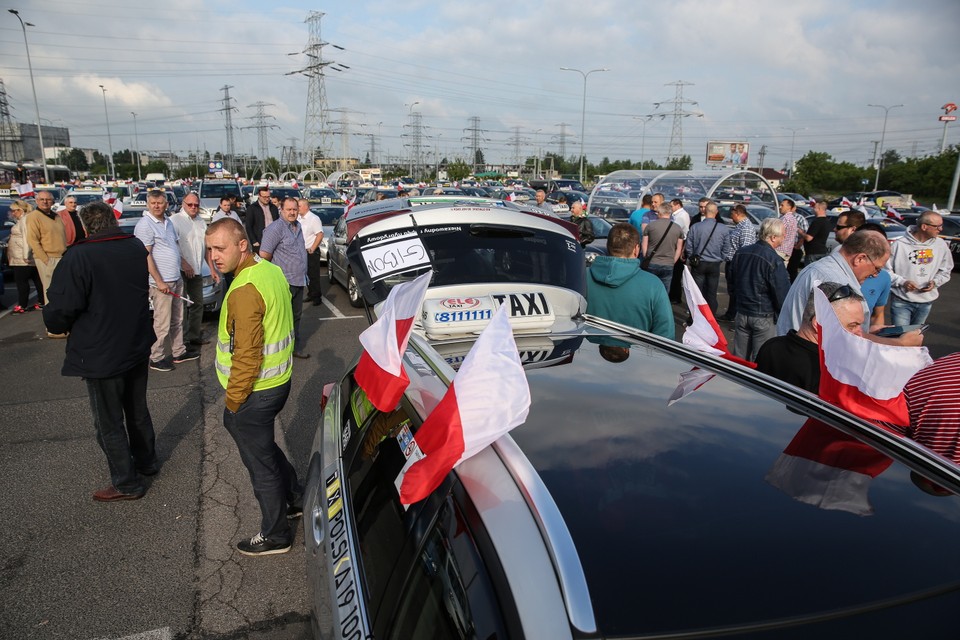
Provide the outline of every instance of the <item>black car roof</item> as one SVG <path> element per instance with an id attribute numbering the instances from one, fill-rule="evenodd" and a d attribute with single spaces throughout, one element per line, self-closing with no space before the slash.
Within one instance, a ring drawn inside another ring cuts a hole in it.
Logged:
<path id="1" fill-rule="evenodd" d="M 599 629 L 606 636 L 677 632 L 755 624 L 807 616 L 819 621 L 830 612 L 849 612 L 885 602 L 873 616 L 859 616 L 856 629 L 890 630 L 884 625 L 912 616 L 908 610 L 889 617 L 894 602 L 906 607 L 912 594 L 941 588 L 953 602 L 914 608 L 933 629 L 951 628 L 950 614 L 960 602 L 960 549 L 956 544 L 960 507 L 957 496 L 938 498 L 923 493 L 912 483 L 908 467 L 826 426 L 825 432 L 869 460 L 868 469 L 880 471 L 872 481 L 861 473 L 859 485 L 830 485 L 844 500 L 822 498 L 818 505 L 801 502 L 790 494 L 816 479 L 796 472 L 782 479 L 794 457 L 783 453 L 804 427 L 808 416 L 784 406 L 786 397 L 774 398 L 751 387 L 750 377 L 716 376 L 673 405 L 669 402 L 681 376 L 693 368 L 688 361 L 631 340 L 626 361 L 614 364 L 603 355 L 628 344 L 603 335 L 583 337 L 578 349 L 570 349 L 560 365 L 526 370 L 533 398 L 528 420 L 511 434 L 549 489 L 569 528 L 585 572 Z M 773 637 L 783 637 L 788 625 L 773 622 Z M 829 635 L 843 625 L 815 627 Z"/>

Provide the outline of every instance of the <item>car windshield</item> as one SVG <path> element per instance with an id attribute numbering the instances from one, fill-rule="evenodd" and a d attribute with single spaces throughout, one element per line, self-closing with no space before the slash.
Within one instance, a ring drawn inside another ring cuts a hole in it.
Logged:
<path id="1" fill-rule="evenodd" d="M 301 198 L 300 190 L 290 187 L 270 187 L 270 193 L 271 197 L 278 197 L 281 201 L 286 198 Z"/>
<path id="2" fill-rule="evenodd" d="M 73 192 L 68 195 L 75 198 L 78 206 L 82 207 L 84 205 L 99 200 L 103 200 L 103 195 L 101 192 L 91 193 L 81 193 Z"/>
<path id="3" fill-rule="evenodd" d="M 327 226 L 331 226 L 335 224 L 337 219 L 343 215 L 344 211 L 344 207 L 311 207 L 311 211 L 319 217 L 323 225 Z"/>
<path id="4" fill-rule="evenodd" d="M 231 195 L 240 196 L 240 188 L 238 184 L 234 182 L 212 183 L 203 182 L 200 186 L 199 197 L 204 199 L 213 198 L 218 198 Z"/>
<path id="5" fill-rule="evenodd" d="M 588 193 L 588 189 L 577 180 L 562 180 L 554 180 L 558 190 L 573 190 Z"/>
<path id="6" fill-rule="evenodd" d="M 322 198 L 340 199 L 340 197 L 335 191 L 328 189 L 312 189 L 307 193 L 306 197 L 315 199 Z"/>
<path id="7" fill-rule="evenodd" d="M 482 283 L 511 283 L 555 286 L 584 294 L 585 288 L 584 257 L 579 247 L 565 233 L 497 224 L 474 223 L 427 226 L 418 227 L 418 234 L 410 232 L 411 239 L 419 236 L 434 272 L 430 287 Z M 384 277 L 373 284 L 376 301 L 384 300 L 391 286 L 413 279 L 425 270 L 421 267 L 414 270 Z M 382 239 L 375 235 L 368 238 L 360 238 L 358 249 L 363 255 L 365 243 L 382 244 Z"/>

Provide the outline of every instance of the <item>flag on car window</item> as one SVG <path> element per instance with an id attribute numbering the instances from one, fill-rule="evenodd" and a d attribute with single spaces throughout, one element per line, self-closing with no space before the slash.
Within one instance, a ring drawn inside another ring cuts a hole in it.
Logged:
<path id="1" fill-rule="evenodd" d="M 695 282 L 689 268 L 685 265 L 683 269 L 682 285 L 687 305 L 693 320 L 691 326 L 687 327 L 682 337 L 683 343 L 699 351 L 709 353 L 754 369 L 756 364 L 733 355 L 729 351 L 727 341 L 704 297 Z"/>
<path id="2" fill-rule="evenodd" d="M 902 426 L 909 426 L 909 416 L 903 390 L 907 382 L 916 372 L 932 363 L 926 347 L 904 347 L 880 344 L 852 334 L 844 329 L 826 296 L 819 288 L 814 287 L 815 304 L 820 342 L 820 365 L 821 375 L 819 393 L 821 398 L 864 419 L 887 422 Z"/>
<path id="3" fill-rule="evenodd" d="M 115 198 L 112 204 L 113 211 L 115 215 L 116 219 L 120 219 L 122 217 L 123 207 L 123 202 Z"/>
<path id="4" fill-rule="evenodd" d="M 887 203 L 885 209 L 886 216 L 902 222 L 903 218 L 899 211 L 896 210 L 891 204 Z"/>
<path id="5" fill-rule="evenodd" d="M 384 411 L 393 410 L 410 381 L 402 366 L 402 359 L 415 319 L 420 312 L 432 274 L 428 271 L 412 281 L 399 284 L 392 289 L 383 305 L 378 320 L 360 334 L 359 339 L 364 349 L 354 375 L 356 381 L 377 409 Z"/>
<path id="6" fill-rule="evenodd" d="M 526 420 L 531 402 L 530 391 L 510 325 L 507 307 L 502 305 L 473 345 L 444 396 L 416 433 L 415 439 L 425 458 L 415 461 L 405 470 L 400 487 L 400 502 L 411 505 L 427 497 L 456 465 L 474 455 Z"/>
<path id="7" fill-rule="evenodd" d="M 20 198 L 34 197 L 35 195 L 34 186 L 31 180 L 23 184 L 16 185 L 16 189 L 17 193 Z"/>

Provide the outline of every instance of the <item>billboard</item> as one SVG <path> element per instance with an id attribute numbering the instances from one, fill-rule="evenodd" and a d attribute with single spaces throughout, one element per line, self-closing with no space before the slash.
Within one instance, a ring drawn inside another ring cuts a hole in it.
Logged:
<path id="1" fill-rule="evenodd" d="M 706 164 L 710 166 L 747 166 L 749 155 L 749 143 L 741 141 L 709 141 L 707 144 L 706 159 Z"/>

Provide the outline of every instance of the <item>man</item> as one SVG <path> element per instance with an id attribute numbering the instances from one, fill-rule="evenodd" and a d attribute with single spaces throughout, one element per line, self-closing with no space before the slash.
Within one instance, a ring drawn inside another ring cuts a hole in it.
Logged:
<path id="1" fill-rule="evenodd" d="M 834 252 L 838 251 L 840 246 L 860 227 L 865 223 L 865 216 L 862 211 L 850 209 L 839 214 L 834 230 L 835 238 L 839 245 L 833 249 Z"/>
<path id="2" fill-rule="evenodd" d="M 184 197 L 181 211 L 171 216 L 170 220 L 176 229 L 181 257 L 181 277 L 185 294 L 194 304 L 188 304 L 184 310 L 183 329 L 183 340 L 188 346 L 199 347 L 210 342 L 202 338 L 203 296 L 202 264 L 208 260 L 204 239 L 207 224 L 199 216 L 200 202 L 197 194 L 191 192 Z"/>
<path id="3" fill-rule="evenodd" d="M 630 223 L 618 223 L 610 229 L 607 239 L 607 250 L 609 255 L 598 255 L 587 271 L 587 289 L 588 313 L 659 335 L 673 340 L 675 334 L 673 313 L 665 290 L 655 276 L 642 270 L 638 258 L 640 250 L 640 234 Z"/>
<path id="4" fill-rule="evenodd" d="M 674 199 L 668 205 L 671 209 L 671 218 L 681 229 L 682 238 L 686 241 L 687 236 L 690 229 L 690 216 L 685 210 L 682 205 L 682 201 Z M 669 293 L 670 300 L 675 304 L 679 304 L 683 302 L 682 281 L 682 271 L 684 264 L 684 259 L 681 254 L 680 260 L 675 261 L 671 286 Z M 658 202 L 663 204 L 664 200 L 663 193 L 654 194 L 654 200 L 655 206 L 659 206 Z"/>
<path id="5" fill-rule="evenodd" d="M 808 265 L 824 257 L 829 253 L 826 245 L 830 229 L 830 223 L 826 216 L 827 208 L 826 202 L 820 201 L 814 204 L 815 217 L 810 222 L 808 228 L 802 235 L 805 260 L 804 264 Z"/>
<path id="6" fill-rule="evenodd" d="M 943 227 L 943 217 L 935 211 L 925 211 L 903 236 L 892 243 L 890 258 L 886 268 L 891 272 L 891 314 L 894 325 L 923 324 L 930 313 L 933 301 L 939 297 L 938 289 L 949 281 L 954 264 L 951 252 L 946 242 L 938 236 Z"/>
<path id="7" fill-rule="evenodd" d="M 784 238 L 778 251 L 783 258 L 786 266 L 788 266 L 788 274 L 790 274 L 789 267 L 797 241 L 798 223 L 795 204 L 793 200 L 785 197 L 780 203 L 779 208 L 781 218 L 784 223 Z M 792 282 L 796 277 L 796 271 L 794 271 L 791 278 Z"/>
<path id="8" fill-rule="evenodd" d="M 592 224 L 584 210 L 584 205 L 583 200 L 576 198 L 568 198 L 570 205 L 571 222 L 577 225 L 579 230 L 579 242 L 583 248 L 595 240 L 595 236 Z"/>
<path id="9" fill-rule="evenodd" d="M 793 283 L 788 293 L 777 324 L 777 333 L 781 336 L 786 335 L 791 329 L 798 330 L 802 321 L 803 309 L 816 281 L 825 282 L 836 282 L 849 285 L 858 296 L 863 297 L 860 285 L 868 276 L 880 273 L 890 254 L 889 246 L 885 238 L 877 232 L 868 230 L 856 232 L 849 236 L 837 251 L 803 269 Z M 870 310 L 864 309 L 864 314 L 867 318 Z"/>
<path id="10" fill-rule="evenodd" d="M 159 468 L 155 450 L 155 435 L 147 401 L 148 360 L 153 334 L 148 310 L 147 252 L 137 239 L 119 229 L 111 206 L 102 201 L 89 204 L 79 214 L 89 236 L 76 242 L 58 267 L 50 287 L 52 299 L 43 310 L 44 321 L 54 332 L 69 333 L 62 375 L 81 377 L 86 384 L 98 443 L 106 457 L 112 485 L 93 493 L 93 500 L 105 502 L 140 499 L 147 490 L 142 476 L 156 475 Z"/>
<path id="11" fill-rule="evenodd" d="M 152 190 L 147 193 L 147 210 L 137 224 L 133 233 L 147 249 L 146 263 L 149 275 L 150 297 L 153 308 L 153 326 L 156 339 L 151 349 L 149 367 L 154 370 L 165 372 L 173 370 L 174 365 L 199 358 L 199 352 L 188 350 L 184 342 L 182 321 L 184 284 L 181 275 L 181 270 L 186 271 L 187 264 L 181 255 L 176 227 L 165 215 L 168 202 L 164 191 Z"/>
<path id="12" fill-rule="evenodd" d="M 671 216 L 673 221 L 680 226 L 685 238 L 691 227 L 691 220 L 690 216 L 684 208 L 683 203 L 680 199 L 673 199 L 670 201 L 671 211 Z"/>
<path id="13" fill-rule="evenodd" d="M 64 209 L 59 210 L 58 214 L 64 226 L 66 237 L 66 246 L 71 246 L 78 240 L 82 240 L 86 235 L 79 217 L 77 209 L 77 199 L 73 196 L 69 196 L 64 199 Z"/>
<path id="14" fill-rule="evenodd" d="M 782 260 L 776 250 L 783 238 L 783 221 L 775 218 L 768 218 L 761 221 L 759 241 L 739 248 L 730 264 L 733 278 L 728 280 L 728 287 L 732 280 L 736 289 L 730 298 L 737 297 L 733 354 L 742 358 L 754 361 L 761 346 L 768 340 L 777 336 L 776 320 L 790 287 L 788 275 Z"/>
<path id="15" fill-rule="evenodd" d="M 248 206 L 244 223 L 247 235 L 251 243 L 252 248 L 256 249 L 260 246 L 264 230 L 275 220 L 279 217 L 278 207 L 272 204 L 269 187 L 265 185 L 260 185 L 257 190 L 257 201 Z"/>
<path id="16" fill-rule="evenodd" d="M 300 322 L 307 275 L 307 256 L 303 231 L 298 218 L 299 207 L 297 198 L 289 197 L 282 201 L 281 218 L 276 225 L 272 225 L 264 231 L 259 254 L 263 259 L 270 261 L 280 267 L 289 285 L 295 340 L 293 357 L 307 359 L 311 355 L 304 352 L 300 331 Z"/>
<path id="17" fill-rule="evenodd" d="M 537 189 L 535 196 L 535 207 L 542 210 L 547 214 L 553 216 L 555 215 L 553 205 L 545 201 L 546 193 L 543 189 Z"/>
<path id="18" fill-rule="evenodd" d="M 314 306 L 322 304 L 321 280 L 320 275 L 320 256 L 319 247 L 324 237 L 322 222 L 318 216 L 309 210 L 309 200 L 301 198 L 298 202 L 298 218 L 303 232 L 307 255 L 307 290 L 306 299 L 312 302 Z"/>
<path id="19" fill-rule="evenodd" d="M 669 295 L 674 277 L 674 266 L 680 258 L 683 248 L 682 231 L 680 227 L 671 220 L 671 205 L 661 203 L 658 212 L 658 219 L 646 225 L 643 230 L 642 245 L 642 254 L 647 262 L 646 270 L 660 279 Z"/>
<path id="20" fill-rule="evenodd" d="M 725 277 L 728 295 L 728 310 L 720 319 L 728 321 L 734 321 L 737 311 L 736 288 L 734 271 L 732 262 L 735 255 L 741 248 L 757 243 L 757 231 L 756 227 L 749 218 L 745 206 L 741 204 L 736 204 L 731 211 L 731 219 L 735 225 L 725 238 L 722 250 L 722 257 L 725 264 Z M 701 198 L 701 205 L 705 210 L 706 204 Z M 707 203 L 711 202 L 707 199 Z"/>
<path id="21" fill-rule="evenodd" d="M 870 313 L 869 332 L 874 333 L 886 326 L 885 312 L 889 299 L 891 284 L 891 274 L 886 268 L 875 275 L 868 276 L 861 285 L 861 290 Z M 859 229 L 876 231 L 886 238 L 886 229 L 878 223 L 863 223 Z"/>
<path id="22" fill-rule="evenodd" d="M 652 210 L 653 204 L 653 198 L 651 194 L 644 194 L 641 199 L 640 207 L 631 213 L 628 221 L 633 226 L 642 234 L 644 227 L 658 217 L 657 211 Z"/>
<path id="23" fill-rule="evenodd" d="M 716 315 L 718 307 L 717 295 L 720 275 L 720 268 L 723 261 L 722 252 L 725 238 L 731 229 L 717 220 L 718 208 L 716 204 L 711 202 L 706 205 L 703 220 L 690 228 L 684 247 L 684 252 L 694 280 L 704 297 L 711 311 Z M 692 259 L 693 255 L 699 258 Z"/>
<path id="24" fill-rule="evenodd" d="M 801 324 L 797 330 L 791 329 L 787 334 L 767 340 L 760 349 L 756 358 L 757 370 L 815 394 L 819 393 L 820 370 L 818 325 L 816 321 L 814 295 L 811 289 L 803 311 Z M 849 285 L 833 282 L 822 282 L 819 287 L 827 296 L 843 328 L 856 336 L 863 336 L 862 327 L 864 321 L 863 298 Z"/>
<path id="25" fill-rule="evenodd" d="M 957 439 L 960 434 L 960 351 L 938 359 L 915 374 L 905 386 L 904 392 L 910 417 L 910 426 L 909 437 L 955 463 L 960 465 L 960 444 Z"/>
<path id="26" fill-rule="evenodd" d="M 712 200 L 706 197 L 702 197 L 698 202 L 698 213 L 691 217 L 690 220 L 691 226 L 699 222 L 703 219 L 706 207 L 708 203 L 712 202 Z"/>
<path id="27" fill-rule="evenodd" d="M 211 223 L 223 218 L 228 217 L 242 223 L 242 221 L 235 208 L 235 199 L 230 196 L 221 196 L 219 203 L 219 208 L 213 215 Z"/>
<path id="28" fill-rule="evenodd" d="M 224 425 L 236 443 L 243 463 L 250 475 L 253 491 L 261 510 L 261 528 L 257 534 L 236 544 L 240 553 L 253 556 L 285 553 L 291 548 L 293 535 L 287 518 L 301 515 L 303 487 L 299 484 L 296 472 L 274 440 L 274 420 L 286 402 L 291 387 L 293 318 L 286 278 L 280 268 L 266 260 L 258 261 L 254 256 L 242 226 L 229 218 L 210 224 L 206 232 L 206 244 L 217 270 L 234 275 L 219 321 L 216 369 L 219 381 L 225 390 Z M 295 221 L 296 203 L 292 201 Z"/>
<path id="29" fill-rule="evenodd" d="M 61 259 L 66 249 L 66 233 L 64 225 L 59 216 L 52 210 L 54 198 L 52 193 L 46 191 L 38 193 L 35 200 L 37 208 L 26 216 L 26 240 L 35 260 L 44 291 L 44 299 L 49 302 L 50 298 L 48 291 L 54 270 Z M 55 338 L 63 338 L 67 336 L 48 331 L 48 337 Z"/>

